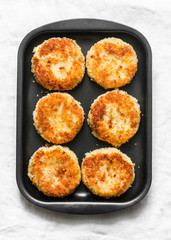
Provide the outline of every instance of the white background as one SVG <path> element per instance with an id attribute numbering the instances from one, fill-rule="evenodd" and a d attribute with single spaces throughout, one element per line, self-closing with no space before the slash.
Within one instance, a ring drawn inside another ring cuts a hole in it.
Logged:
<path id="1" fill-rule="evenodd" d="M 0 3 L 0 239 L 59 239 L 69 239 L 73 240 L 96 239 L 104 240 L 123 239 L 171 239 L 171 201 L 171 72 L 171 5 L 169 0 L 158 1 L 152 0 L 145 0 L 141 1 L 135 0 L 130 1 L 122 0 L 115 1 L 99 0 L 36 0 L 1 0 Z M 16 135 L 16 105 L 17 53 L 19 45 L 24 36 L 30 31 L 35 28 L 45 24 L 60 20 L 70 19 L 71 18 L 97 18 L 115 21 L 135 28 L 144 34 L 148 40 L 152 48 L 153 56 L 153 181 L 152 186 L 146 198 L 135 206 L 128 209 L 113 213 L 103 215 L 85 216 L 79 216 L 62 214 L 42 209 L 31 204 L 22 197 L 16 185 L 15 177 L 16 145 L 15 141 Z"/>

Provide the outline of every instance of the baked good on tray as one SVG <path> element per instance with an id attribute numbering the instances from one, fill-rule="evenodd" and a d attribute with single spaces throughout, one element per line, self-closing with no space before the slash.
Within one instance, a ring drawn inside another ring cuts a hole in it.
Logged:
<path id="1" fill-rule="evenodd" d="M 140 117 L 140 107 L 138 103 L 136 98 L 130 95 L 126 92 L 121 90 L 113 90 L 101 95 L 96 99 L 94 101 L 91 106 L 88 116 L 88 123 L 92 130 L 92 134 L 99 139 L 107 142 L 111 144 L 116 147 L 118 147 L 122 144 L 128 141 L 137 131 L 139 127 Z"/>
<path id="2" fill-rule="evenodd" d="M 74 138 L 81 128 L 84 120 L 84 113 L 83 109 L 78 101 L 73 98 L 70 94 L 66 93 L 55 92 L 55 93 L 48 94 L 40 99 L 39 100 L 36 105 L 36 107 L 33 113 L 33 118 L 35 127 L 40 135 L 47 141 L 57 144 L 62 144 L 70 141 Z"/>
<path id="3" fill-rule="evenodd" d="M 137 63 L 138 61 L 136 53 L 131 45 L 118 38 L 110 37 L 112 38 L 106 38 L 101 40 L 94 44 L 91 48 L 87 53 L 86 60 L 86 65 L 88 74 L 93 82 L 94 81 L 101 86 L 106 89 L 114 88 L 123 86 L 131 81 L 135 74 L 137 70 Z"/>
<path id="4" fill-rule="evenodd" d="M 58 91 L 70 90 L 76 87 L 82 80 L 84 75 L 85 69 L 85 60 L 80 47 L 74 40 L 64 37 L 62 38 L 51 38 L 45 41 L 33 49 L 34 54 L 31 61 L 32 63 L 32 71 L 35 77 L 36 81 L 44 87 L 50 90 L 60 90 Z"/>
<path id="5" fill-rule="evenodd" d="M 92 130 L 94 136 L 113 145 L 114 147 L 98 149 L 85 154 L 85 157 L 82 162 L 82 167 L 81 171 L 78 162 L 77 156 L 69 148 L 56 145 L 49 147 L 41 147 L 33 154 L 29 162 L 28 169 L 28 176 L 34 185 L 47 196 L 58 197 L 63 197 L 72 193 L 79 184 L 81 179 L 81 172 L 83 183 L 96 195 L 107 198 L 119 196 L 129 189 L 135 178 L 134 165 L 129 157 L 116 148 L 128 141 L 138 131 L 140 120 L 140 107 L 136 98 L 121 90 L 118 89 L 105 93 L 97 97 L 92 104 L 89 112 L 87 121 Z M 85 70 L 84 57 L 80 48 L 73 39 L 65 38 L 51 38 L 45 41 L 34 49 L 34 54 L 32 60 L 32 71 L 38 83 L 50 90 L 70 90 L 77 86 L 82 80 Z M 84 120 L 84 111 L 79 102 L 67 93 L 56 92 L 50 93 L 43 97 L 37 102 L 33 115 L 34 124 L 37 131 L 46 141 L 56 144 L 61 144 L 69 142 L 75 137 L 82 127 Z M 120 87 L 130 82 L 137 71 L 137 64 L 138 60 L 135 52 L 132 46 L 120 39 L 111 37 L 113 38 L 106 38 L 93 45 L 87 54 L 86 65 L 88 74 L 91 79 L 106 89 Z"/>
<path id="6" fill-rule="evenodd" d="M 56 145 L 49 147 L 41 147 L 34 153 L 29 162 L 28 169 L 28 176 L 34 185 L 47 196 L 59 197 L 63 197 L 68 195 L 72 193 L 79 184 L 81 179 L 81 175 L 77 157 L 74 152 L 69 149 L 69 148 L 58 145 Z"/>
<path id="7" fill-rule="evenodd" d="M 82 166 L 82 179 L 84 184 L 95 194 L 99 196 L 107 198 L 119 196 L 125 192 L 130 187 L 133 182 L 135 177 L 134 170 L 134 165 L 129 157 L 125 154 L 115 148 L 101 148 L 85 154 L 85 158 L 83 159 Z"/>

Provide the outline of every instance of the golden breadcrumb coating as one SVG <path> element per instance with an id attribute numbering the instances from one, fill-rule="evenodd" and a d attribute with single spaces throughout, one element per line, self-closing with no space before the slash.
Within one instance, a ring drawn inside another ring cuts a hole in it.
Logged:
<path id="1" fill-rule="evenodd" d="M 110 37 L 112 38 L 106 38 L 94 44 L 88 52 L 86 59 L 86 65 L 88 74 L 93 82 L 94 81 L 101 86 L 106 89 L 119 87 L 123 86 L 131 81 L 137 70 L 137 63 L 138 61 L 137 56 L 132 46 L 118 38 Z"/>
<path id="2" fill-rule="evenodd" d="M 118 147 L 122 144 L 128 141 L 137 131 L 139 127 L 140 117 L 140 107 L 137 101 L 137 99 L 132 96 L 121 90 L 113 90 L 99 96 L 94 102 L 91 107 L 88 117 L 88 123 L 93 131 L 93 135 L 99 139 L 107 142 L 111 144 L 116 147 Z"/>
<path id="3" fill-rule="evenodd" d="M 127 155 L 122 153 L 122 152 L 115 148 L 101 148 L 88 153 L 86 153 L 85 157 L 82 163 L 82 179 L 84 184 L 95 194 L 99 196 L 107 198 L 112 197 L 119 196 L 122 194 L 130 187 L 134 180 L 135 175 L 134 174 L 134 165 L 131 160 Z"/>
<path id="4" fill-rule="evenodd" d="M 32 63 L 32 71 L 38 83 L 44 87 L 50 90 L 59 90 L 61 91 L 66 90 L 70 90 L 76 87 L 82 80 L 84 75 L 85 69 L 85 60 L 80 48 L 74 39 L 65 38 L 51 38 L 45 41 L 41 44 L 33 49 L 34 54 L 31 61 Z"/>
<path id="5" fill-rule="evenodd" d="M 74 152 L 69 149 L 70 148 L 59 146 L 55 146 L 50 147 L 41 147 L 34 153 L 29 162 L 28 171 L 28 176 L 34 185 L 47 196 L 59 197 L 63 197 L 73 192 L 80 182 L 81 178 L 80 168 L 78 162 L 78 160 Z"/>
<path id="6" fill-rule="evenodd" d="M 58 92 L 59 93 L 52 93 L 47 95 L 43 97 L 39 100 L 33 113 L 34 124 L 38 132 L 43 138 L 49 142 L 52 142 L 56 144 L 60 144 L 65 143 L 70 141 L 74 138 L 81 128 L 84 120 L 84 112 L 82 107 L 81 107 L 79 102 L 75 100 L 72 96 L 66 93 L 62 93 Z"/>

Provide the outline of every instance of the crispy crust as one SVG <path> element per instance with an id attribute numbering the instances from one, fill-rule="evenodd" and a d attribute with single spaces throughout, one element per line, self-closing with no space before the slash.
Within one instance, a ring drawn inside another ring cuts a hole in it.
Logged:
<path id="1" fill-rule="evenodd" d="M 88 123 L 93 131 L 93 135 L 99 139 L 107 142 L 111 144 L 116 147 L 118 147 L 122 144 L 128 141 L 137 131 L 139 127 L 140 117 L 140 107 L 137 101 L 137 99 L 132 96 L 121 90 L 114 90 L 101 95 L 97 98 L 92 105 L 88 117 Z"/>
<path id="2" fill-rule="evenodd" d="M 85 60 L 80 48 L 74 40 L 65 37 L 63 38 L 51 38 L 45 41 L 41 44 L 33 49 L 34 54 L 31 61 L 32 63 L 32 71 L 35 77 L 36 81 L 44 87 L 50 90 L 59 90 L 61 91 L 66 90 L 70 90 L 77 86 L 82 80 L 84 75 L 85 69 Z"/>
<path id="3" fill-rule="evenodd" d="M 83 109 L 80 105 L 80 103 L 75 100 L 72 96 L 66 93 L 62 93 L 58 92 L 59 93 L 52 93 L 47 95 L 43 97 L 39 100 L 33 113 L 34 124 L 38 132 L 43 138 L 49 142 L 54 142 L 52 143 L 60 144 L 65 143 L 70 141 L 74 138 L 81 128 L 84 120 L 84 113 Z"/>
<path id="4" fill-rule="evenodd" d="M 95 194 L 99 196 L 107 198 L 119 196 L 125 192 L 129 188 L 133 182 L 135 177 L 134 170 L 134 165 L 131 160 L 127 155 L 122 153 L 122 152 L 115 148 L 101 148 L 103 149 L 98 149 L 86 154 L 85 158 L 83 159 L 82 166 L 82 178 L 85 185 Z"/>
<path id="5" fill-rule="evenodd" d="M 86 65 L 88 74 L 93 82 L 94 81 L 104 88 L 107 89 L 119 87 L 123 86 L 131 81 L 137 70 L 137 63 L 138 61 L 137 56 L 132 46 L 118 38 L 111 37 L 113 38 L 106 38 L 94 44 L 88 52 L 86 58 Z"/>
<path id="6" fill-rule="evenodd" d="M 28 176 L 34 185 L 47 196 L 59 197 L 63 197 L 73 192 L 80 182 L 81 178 L 80 168 L 78 162 L 78 160 L 74 152 L 72 152 L 69 148 L 60 146 L 54 146 L 50 147 L 41 147 L 34 153 L 29 162 L 28 171 Z"/>

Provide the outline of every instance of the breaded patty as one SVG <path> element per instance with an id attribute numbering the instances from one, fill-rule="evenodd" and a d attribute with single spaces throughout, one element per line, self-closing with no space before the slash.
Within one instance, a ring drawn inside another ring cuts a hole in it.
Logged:
<path id="1" fill-rule="evenodd" d="M 132 96 L 121 90 L 113 90 L 99 96 L 93 103 L 90 110 L 88 117 L 88 123 L 92 130 L 93 135 L 99 139 L 107 142 L 111 144 L 116 147 L 118 147 L 122 144 L 128 141 L 137 131 L 139 127 L 140 117 L 140 107 L 137 101 L 137 99 Z"/>
<path id="2" fill-rule="evenodd" d="M 45 41 L 33 49 L 34 54 L 32 60 L 31 59 L 32 65 L 32 71 L 38 83 L 44 87 L 50 90 L 70 90 L 77 86 L 82 80 L 84 75 L 85 69 L 85 60 L 80 48 L 74 39 L 65 38 L 51 38 Z"/>
<path id="3" fill-rule="evenodd" d="M 101 148 L 88 153 L 86 153 L 85 157 L 82 163 L 82 175 L 83 183 L 95 194 L 99 196 L 107 198 L 112 197 L 119 196 L 122 194 L 130 187 L 134 180 L 135 175 L 134 174 L 134 165 L 129 157 L 125 154 L 115 148 Z"/>
<path id="4" fill-rule="evenodd" d="M 41 147 L 34 153 L 29 162 L 28 171 L 28 176 L 34 185 L 47 196 L 59 197 L 63 197 L 73 192 L 80 182 L 81 178 L 80 169 L 77 158 L 74 152 L 69 149 L 70 148 L 59 146 L 54 146 L 48 147 Z"/>
<path id="5" fill-rule="evenodd" d="M 86 65 L 88 74 L 93 82 L 94 81 L 104 88 L 106 89 L 119 87 L 123 86 L 131 81 L 137 70 L 137 56 L 132 46 L 118 38 L 110 37 L 112 38 L 106 38 L 94 44 L 88 52 L 86 59 Z"/>
<path id="6" fill-rule="evenodd" d="M 70 141 L 74 138 L 81 128 L 84 120 L 84 112 L 82 107 L 81 107 L 79 102 L 75 100 L 72 96 L 66 93 L 62 93 L 58 92 L 59 93 L 52 93 L 45 96 L 40 99 L 36 105 L 33 115 L 34 124 L 38 132 L 43 138 L 49 142 L 52 142 L 56 144 L 60 144 L 65 143 Z"/>

